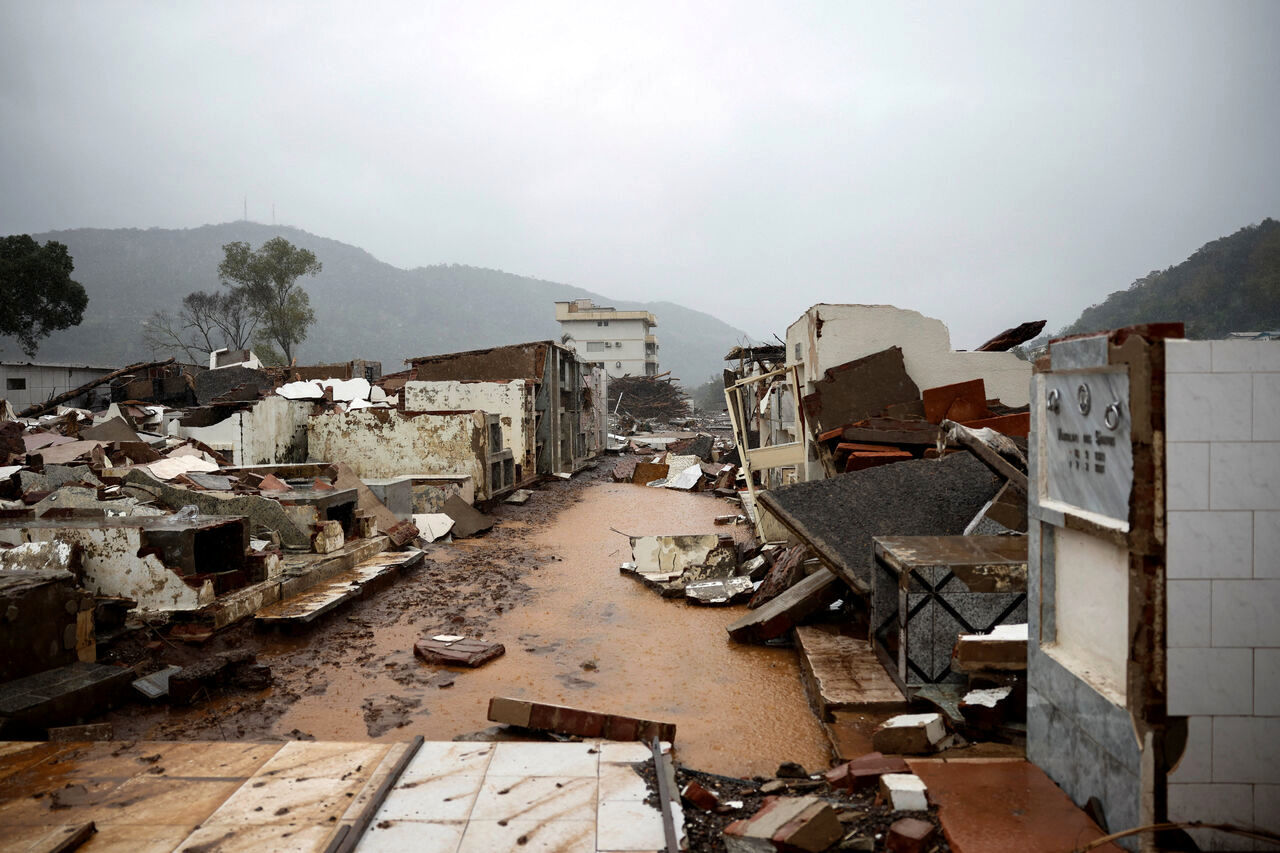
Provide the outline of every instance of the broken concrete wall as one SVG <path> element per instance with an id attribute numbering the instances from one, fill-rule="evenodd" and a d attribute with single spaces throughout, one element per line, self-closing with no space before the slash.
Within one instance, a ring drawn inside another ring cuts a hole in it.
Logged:
<path id="1" fill-rule="evenodd" d="M 521 378 L 507 381 L 414 380 L 406 383 L 403 390 L 404 410 L 408 412 L 430 412 L 481 410 L 499 415 L 505 441 L 520 468 L 518 479 L 522 480 L 536 473 L 534 390 L 533 384 Z"/>
<path id="2" fill-rule="evenodd" d="M 787 367 L 799 367 L 798 381 L 802 394 L 812 393 L 826 370 L 895 346 L 901 348 L 907 373 L 921 390 L 979 378 L 984 380 L 987 394 L 1012 407 L 1028 404 L 1031 365 L 1009 352 L 958 352 L 953 350 L 949 331 L 943 322 L 916 312 L 887 305 L 815 304 L 786 330 Z M 824 476 L 821 466 L 810 452 L 805 477 L 815 479 Z"/>
<path id="3" fill-rule="evenodd" d="M 139 526 L 32 526 L 21 529 L 21 536 L 28 542 L 62 542 L 80 548 L 80 580 L 85 589 L 97 594 L 127 598 L 137 601 L 140 611 L 181 611 L 197 609 L 214 601 L 213 581 L 205 580 L 197 587 L 189 586 L 179 574 L 169 568 L 149 549 L 145 556 L 140 556 L 145 544 L 143 532 Z"/>
<path id="4" fill-rule="evenodd" d="M 328 412 L 312 417 L 308 424 L 308 447 L 313 458 L 346 463 L 359 477 L 386 478 L 408 473 L 463 475 L 471 477 L 476 486 L 476 499 L 487 500 L 491 495 L 488 465 L 489 435 L 484 412 L 409 413 L 390 410 L 359 410 L 352 412 Z"/>
<path id="5" fill-rule="evenodd" d="M 315 407 L 313 403 L 303 400 L 291 400 L 275 395 L 264 398 L 249 409 L 233 414 L 219 423 L 204 427 L 179 427 L 178 433 L 181 437 L 199 440 L 213 449 L 228 456 L 233 465 L 291 464 L 305 461 L 308 457 L 307 422 Z"/>
<path id="6" fill-rule="evenodd" d="M 494 348 L 411 359 L 418 381 L 487 381 L 504 382 L 520 378 L 532 384 L 535 414 L 534 447 L 534 469 L 539 475 L 579 471 L 596 452 L 592 435 L 598 433 L 602 449 L 605 429 L 605 408 L 593 409 L 594 392 L 587 387 L 586 379 L 593 369 L 572 351 L 551 341 L 540 341 Z M 597 380 L 596 387 L 606 380 Z"/>
<path id="7" fill-rule="evenodd" d="M 0 683 L 79 661 L 92 662 L 96 660 L 96 646 L 94 634 L 94 597 L 78 588 L 73 574 L 64 568 L 24 569 L 0 568 L 0 612 L 5 628 L 0 634 Z"/>

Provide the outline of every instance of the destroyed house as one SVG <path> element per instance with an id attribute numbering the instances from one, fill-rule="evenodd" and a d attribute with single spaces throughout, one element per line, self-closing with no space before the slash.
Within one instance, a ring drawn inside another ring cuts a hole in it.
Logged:
<path id="1" fill-rule="evenodd" d="M 3 396 L 16 412 L 21 411 L 102 378 L 116 370 L 112 367 L 69 364 L 18 362 L 0 362 L 0 374 L 3 378 Z M 84 394 L 66 401 L 67 405 L 89 404 L 105 396 L 102 391 L 87 390 Z"/>
<path id="2" fill-rule="evenodd" d="M 516 459 L 516 481 L 525 483 L 540 475 L 571 473 L 582 468 L 588 460 L 603 450 L 605 437 L 606 373 L 580 360 L 573 351 L 549 341 L 543 341 L 410 359 L 414 375 L 403 388 L 403 407 L 408 410 L 419 407 L 461 407 L 498 413 Z"/>

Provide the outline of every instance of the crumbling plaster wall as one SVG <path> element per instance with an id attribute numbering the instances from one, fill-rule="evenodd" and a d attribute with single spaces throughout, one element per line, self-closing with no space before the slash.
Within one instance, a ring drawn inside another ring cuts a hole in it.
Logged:
<path id="1" fill-rule="evenodd" d="M 138 557 L 142 546 L 142 531 L 137 527 L 32 527 L 23 529 L 21 535 L 26 542 L 60 542 L 77 546 L 81 549 L 81 582 L 85 589 L 97 594 L 135 599 L 141 611 L 179 611 L 194 610 L 214 601 L 213 583 L 207 580 L 197 589 L 189 585 L 175 572 L 169 569 L 153 554 Z"/>
<path id="2" fill-rule="evenodd" d="M 487 441 L 484 412 L 409 413 L 392 410 L 359 410 L 351 412 L 328 412 L 311 417 L 307 426 L 309 452 L 313 458 L 346 463 L 359 477 L 384 478 L 410 473 L 467 475 L 474 479 L 477 499 L 488 499 Z"/>
<path id="3" fill-rule="evenodd" d="M 808 384 L 821 377 L 827 369 L 896 345 L 902 349 L 907 372 L 921 390 L 982 377 L 989 397 L 997 397 L 1008 406 L 1020 406 L 1028 403 L 1031 365 L 1009 352 L 958 352 L 952 349 L 949 331 L 943 322 L 914 311 L 883 305 L 819 304 L 811 307 L 786 330 L 787 366 L 804 365 L 805 394 L 812 390 Z"/>
<path id="4" fill-rule="evenodd" d="M 234 414 L 220 422 L 206 427 L 178 427 L 180 437 L 198 439 L 216 451 L 230 453 L 232 465 L 287 464 L 300 463 L 308 458 L 307 426 L 309 418 L 315 407 L 311 401 L 289 399 L 274 395 L 261 400 L 251 408 Z"/>
<path id="5" fill-rule="evenodd" d="M 1167 627 L 1169 715 L 1188 717 L 1188 744 L 1181 761 L 1168 779 L 1169 818 L 1253 825 L 1280 833 L 1280 412 L 1280 342 L 1171 340 L 1165 343 L 1168 495 Z M 1194 831 L 1202 849 L 1239 849 L 1240 838 Z"/>
<path id="6" fill-rule="evenodd" d="M 403 386 L 404 410 L 408 412 L 429 412 L 481 410 L 499 415 L 506 443 L 511 449 L 516 462 L 522 466 L 522 476 L 527 477 L 535 472 L 536 465 L 534 427 L 534 399 L 531 385 L 521 378 L 504 382 L 439 380 L 435 381 L 409 381 Z"/>

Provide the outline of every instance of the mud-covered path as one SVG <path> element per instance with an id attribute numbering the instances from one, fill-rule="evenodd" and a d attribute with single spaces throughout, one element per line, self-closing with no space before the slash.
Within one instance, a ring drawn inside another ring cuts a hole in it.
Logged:
<path id="1" fill-rule="evenodd" d="M 110 715 L 118 738 L 191 739 L 249 739 L 311 737 L 328 740 L 403 739 L 415 735 L 441 741 L 489 727 L 485 712 L 490 696 L 505 695 L 672 721 L 678 725 L 677 748 L 682 763 L 728 776 L 771 772 L 785 759 L 817 769 L 827 764 L 826 741 L 805 699 L 793 650 L 731 644 L 723 627 L 741 614 L 742 608 L 701 608 L 662 598 L 617 570 L 630 555 L 627 539 L 609 528 L 636 534 L 725 532 L 712 523 L 727 504 L 708 496 L 611 483 L 601 467 L 567 482 L 547 482 L 524 507 L 502 505 L 497 526 L 484 537 L 431 547 L 425 566 L 370 600 L 358 603 L 297 637 L 256 634 L 247 626 L 218 639 L 216 647 L 249 646 L 274 670 L 275 685 L 262 693 L 229 692 L 189 709 L 130 707 Z M 412 656 L 413 641 L 425 633 L 463 633 L 504 643 L 507 654 L 475 671 L 428 666 Z M 189 658 L 191 650 L 165 649 L 161 659 Z"/>

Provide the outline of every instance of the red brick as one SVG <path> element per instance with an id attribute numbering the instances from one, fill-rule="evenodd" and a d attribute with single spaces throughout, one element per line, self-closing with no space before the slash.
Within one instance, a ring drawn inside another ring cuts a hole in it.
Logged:
<path id="1" fill-rule="evenodd" d="M 886 852 L 891 853 L 922 853 L 925 849 L 926 844 L 932 839 L 936 831 L 934 826 L 930 822 L 914 818 L 906 817 L 897 821 L 890 826 L 886 838 Z"/>
<path id="2" fill-rule="evenodd" d="M 924 390 L 922 394 L 926 419 L 932 423 L 939 424 L 945 419 L 962 422 L 984 418 L 990 414 L 986 404 L 985 382 L 981 379 L 967 381 Z"/>
<path id="3" fill-rule="evenodd" d="M 881 775 L 891 773 L 907 773 L 911 771 L 905 761 L 899 756 L 885 757 L 881 752 L 872 752 L 838 766 L 827 772 L 826 779 L 831 786 L 853 791 L 876 787 Z"/>

